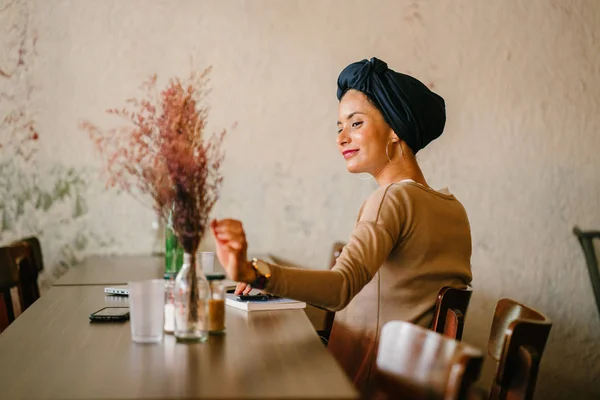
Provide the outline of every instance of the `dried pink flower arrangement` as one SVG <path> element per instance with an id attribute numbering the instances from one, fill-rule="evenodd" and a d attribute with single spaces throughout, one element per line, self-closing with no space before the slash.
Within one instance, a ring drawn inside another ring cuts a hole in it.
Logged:
<path id="1" fill-rule="evenodd" d="M 83 122 L 80 127 L 88 132 L 105 161 L 108 186 L 116 186 L 132 194 L 136 191 L 152 196 L 155 210 L 165 221 L 171 212 L 174 231 L 186 253 L 195 255 L 201 240 L 208 226 L 210 213 L 218 198 L 223 178 L 219 170 L 224 157 L 221 147 L 225 131 L 206 138 L 204 134 L 208 111 L 201 103 L 207 92 L 209 68 L 198 74 L 193 72 L 187 80 L 171 79 L 166 87 L 160 94 L 159 100 L 155 100 L 157 76 L 153 76 L 141 86 L 146 95 L 141 99 L 131 98 L 126 101 L 133 109 L 111 109 L 106 112 L 125 118 L 133 126 L 111 129 L 105 132 L 89 122 Z M 195 257 L 192 256 L 188 279 L 196 283 Z M 197 321 L 197 301 L 190 301 L 190 320 Z M 198 297 L 197 284 L 192 284 L 190 300 Z"/>

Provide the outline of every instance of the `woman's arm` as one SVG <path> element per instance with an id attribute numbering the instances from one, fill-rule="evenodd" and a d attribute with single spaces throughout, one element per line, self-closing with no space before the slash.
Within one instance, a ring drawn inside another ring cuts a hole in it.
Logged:
<path id="1" fill-rule="evenodd" d="M 394 237 L 382 226 L 372 222 L 363 222 L 358 223 L 353 231 L 349 241 L 338 258 L 334 267 L 330 270 L 316 270 L 284 267 L 276 265 L 271 265 L 272 276 L 265 290 L 276 295 L 292 298 L 310 303 L 333 311 L 337 311 L 345 308 L 352 298 L 372 279 L 391 251 L 395 243 Z"/>
<path id="2" fill-rule="evenodd" d="M 270 264 L 272 274 L 266 287 L 266 291 L 279 296 L 292 298 L 335 311 L 343 309 L 358 292 L 371 280 L 396 244 L 400 233 L 403 217 L 401 213 L 402 208 L 398 196 L 388 194 L 389 186 L 378 190 L 366 201 L 349 241 L 338 258 L 335 266 L 330 270 L 318 270 L 293 268 Z M 217 254 L 231 279 L 242 282 L 251 283 L 257 278 L 253 268 L 246 258 L 247 245 L 242 224 L 234 220 L 213 221 L 211 225 L 217 244 Z"/>

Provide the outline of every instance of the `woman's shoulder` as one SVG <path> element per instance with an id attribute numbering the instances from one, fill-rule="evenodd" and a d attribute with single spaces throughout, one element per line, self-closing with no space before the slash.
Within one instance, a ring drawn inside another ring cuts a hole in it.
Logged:
<path id="1" fill-rule="evenodd" d="M 402 180 L 404 181 L 395 182 L 385 185 L 379 187 L 373 192 L 369 196 L 364 203 L 380 203 L 385 200 L 392 200 L 395 198 L 400 198 L 408 196 L 413 196 L 426 194 L 431 195 L 436 195 L 445 198 L 454 199 L 454 196 L 445 188 L 439 191 L 418 183 L 412 180 Z"/>
<path id="2" fill-rule="evenodd" d="M 410 180 L 404 181 L 396 182 L 385 185 L 379 187 L 367 197 L 361 208 L 361 216 L 370 219 L 376 219 L 382 212 L 398 210 L 410 207 L 416 202 L 426 202 L 431 199 L 435 205 L 438 200 L 443 200 L 458 201 L 447 189 L 438 191 Z"/>
<path id="3" fill-rule="evenodd" d="M 391 183 L 391 184 L 380 186 L 367 197 L 364 203 L 366 205 L 377 205 L 387 200 L 394 199 L 392 198 L 396 197 L 406 189 L 396 183 Z"/>
<path id="4" fill-rule="evenodd" d="M 396 183 L 392 183 L 392 184 L 381 186 L 369 195 L 362 205 L 359 217 L 359 220 L 377 220 L 381 213 L 387 210 L 400 210 L 401 206 L 403 202 L 403 198 L 406 194 L 406 188 Z"/>
<path id="5" fill-rule="evenodd" d="M 410 199 L 419 198 L 419 200 L 433 199 L 439 199 L 457 201 L 454 195 L 446 188 L 437 190 L 425 185 L 416 182 L 412 180 L 404 180 L 399 182 L 395 182 L 377 189 L 372 195 L 376 198 L 397 198 L 409 201 Z"/>

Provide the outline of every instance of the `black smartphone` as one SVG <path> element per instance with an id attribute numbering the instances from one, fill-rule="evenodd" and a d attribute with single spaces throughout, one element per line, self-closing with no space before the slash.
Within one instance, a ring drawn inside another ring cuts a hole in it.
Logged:
<path id="1" fill-rule="evenodd" d="M 91 322 L 123 322 L 129 320 L 130 313 L 129 311 L 129 307 L 105 307 L 93 313 L 89 317 Z"/>
<path id="2" fill-rule="evenodd" d="M 236 296 L 236 300 L 241 301 L 268 301 L 271 297 L 267 295 L 263 294 L 258 294 L 256 295 L 240 295 Z"/>

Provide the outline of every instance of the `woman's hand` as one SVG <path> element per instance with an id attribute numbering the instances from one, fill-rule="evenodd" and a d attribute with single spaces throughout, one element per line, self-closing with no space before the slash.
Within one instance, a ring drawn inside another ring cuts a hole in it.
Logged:
<path id="1" fill-rule="evenodd" d="M 248 295 L 252 289 L 252 287 L 248 284 L 243 282 L 239 282 L 241 283 L 238 283 L 234 293 L 236 295 Z"/>
<path id="2" fill-rule="evenodd" d="M 256 276 L 254 271 L 247 259 L 247 244 L 244 230 L 240 221 L 229 219 L 213 220 L 210 226 L 216 241 L 216 250 L 217 256 L 220 262 L 225 269 L 230 279 L 240 282 L 253 282 Z"/>

